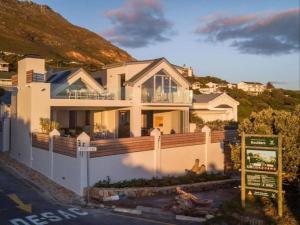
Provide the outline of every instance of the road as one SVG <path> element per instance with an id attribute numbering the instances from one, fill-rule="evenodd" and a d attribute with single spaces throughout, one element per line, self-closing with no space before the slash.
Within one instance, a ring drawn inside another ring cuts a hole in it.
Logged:
<path id="1" fill-rule="evenodd" d="M 0 225 L 41 225 L 52 224 L 59 225 L 64 224 L 79 225 L 110 225 L 114 224 L 129 225 L 146 225 L 169 224 L 158 219 L 157 220 L 112 213 L 108 210 L 104 209 L 82 209 L 78 206 L 65 206 L 53 201 L 45 196 L 42 191 L 30 184 L 25 180 L 12 173 L 0 166 Z"/>

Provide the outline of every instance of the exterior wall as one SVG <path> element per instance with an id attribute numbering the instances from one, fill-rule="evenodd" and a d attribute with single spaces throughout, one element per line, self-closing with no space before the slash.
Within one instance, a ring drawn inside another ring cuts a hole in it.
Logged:
<path id="1" fill-rule="evenodd" d="M 45 175 L 45 176 L 50 177 L 51 175 L 51 162 L 50 158 L 51 156 L 51 152 L 46 150 L 34 147 L 32 147 L 32 168 L 37 171 Z"/>
<path id="2" fill-rule="evenodd" d="M 90 179 L 91 186 L 100 180 L 107 179 L 107 176 L 109 176 L 112 182 L 115 182 L 128 179 L 126 180 L 137 178 L 144 178 L 149 179 L 155 176 L 154 151 L 144 151 L 142 152 L 138 152 L 126 154 L 117 155 L 101 157 L 94 158 L 90 159 Z"/>
<path id="3" fill-rule="evenodd" d="M 193 110 L 194 114 L 201 118 L 206 122 L 218 120 L 231 120 L 227 117 L 226 112 L 222 111 L 204 110 Z"/>
<path id="4" fill-rule="evenodd" d="M 204 145 L 191 145 L 193 146 L 188 146 L 172 148 L 162 149 L 161 152 L 161 175 L 165 176 L 168 175 L 181 175 L 185 173 L 185 170 L 190 170 L 193 166 L 195 162 L 196 158 L 200 160 L 200 166 L 205 163 L 205 152 Z"/>
<path id="5" fill-rule="evenodd" d="M 207 169 L 210 171 L 224 171 L 224 165 L 225 161 L 224 148 L 223 143 L 219 142 L 217 143 L 211 143 L 208 148 L 207 161 Z"/>
<path id="6" fill-rule="evenodd" d="M 237 84 L 237 88 L 242 90 L 246 92 L 260 93 L 264 91 L 265 90 L 265 86 L 261 84 L 250 84 L 243 82 L 241 82 Z"/>

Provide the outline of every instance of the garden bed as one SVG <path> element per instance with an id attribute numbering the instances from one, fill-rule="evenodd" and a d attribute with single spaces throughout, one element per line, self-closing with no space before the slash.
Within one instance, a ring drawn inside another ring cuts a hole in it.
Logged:
<path id="1" fill-rule="evenodd" d="M 153 179 L 146 181 L 140 183 L 135 180 L 130 181 L 126 181 L 127 186 L 124 181 L 109 185 L 105 187 L 92 187 L 89 192 L 91 198 L 98 201 L 102 201 L 107 198 L 111 196 L 125 196 L 129 198 L 136 198 L 152 196 L 157 195 L 168 195 L 176 193 L 176 187 L 179 187 L 187 191 L 199 191 L 212 190 L 225 187 L 234 185 L 239 183 L 239 180 L 235 179 L 229 179 L 227 176 L 217 177 L 214 181 L 210 175 L 210 181 L 205 180 L 202 176 L 202 180 L 199 179 L 198 182 L 192 182 L 184 184 L 179 184 L 178 181 L 179 180 L 167 182 L 164 177 L 164 181 L 166 185 L 161 185 L 163 181 L 159 181 L 157 186 L 153 186 L 154 182 L 153 180 L 158 181 L 154 177 Z M 180 180 L 184 178 L 180 178 Z M 122 186 L 118 188 L 118 186 Z"/>

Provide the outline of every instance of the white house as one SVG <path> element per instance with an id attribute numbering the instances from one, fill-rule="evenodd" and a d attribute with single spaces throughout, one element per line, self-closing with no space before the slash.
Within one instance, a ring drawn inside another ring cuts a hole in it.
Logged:
<path id="1" fill-rule="evenodd" d="M 242 81 L 237 84 L 237 88 L 249 93 L 256 94 L 262 93 L 265 89 L 266 89 L 264 84 L 257 82 L 248 82 Z"/>
<path id="2" fill-rule="evenodd" d="M 0 59 L 0 72 L 9 72 L 9 63 L 4 61 L 5 60 Z"/>
<path id="3" fill-rule="evenodd" d="M 202 118 L 205 122 L 217 120 L 232 120 L 237 121 L 237 114 L 239 102 L 238 102 L 231 97 L 225 93 L 213 93 L 209 94 L 193 95 L 193 104 L 191 108 L 191 111 L 195 113 L 198 117 Z"/>

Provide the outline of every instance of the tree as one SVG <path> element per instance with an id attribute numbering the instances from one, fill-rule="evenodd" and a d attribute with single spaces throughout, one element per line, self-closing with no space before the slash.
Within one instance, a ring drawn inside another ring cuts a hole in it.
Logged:
<path id="1" fill-rule="evenodd" d="M 296 179 L 299 175 L 300 167 L 300 105 L 298 105 L 293 112 L 288 112 L 281 110 L 275 110 L 271 108 L 266 109 L 261 111 L 257 113 L 252 113 L 249 119 L 243 120 L 239 127 L 240 134 L 243 131 L 250 134 L 277 134 L 281 133 L 283 136 L 283 169 L 285 173 L 285 177 L 288 181 L 292 181 Z M 232 148 L 232 153 L 231 157 L 234 162 L 236 168 L 240 167 L 240 149 L 241 149 L 239 145 L 233 145 Z"/>
<path id="2" fill-rule="evenodd" d="M 274 85 L 270 82 L 267 82 L 266 87 L 268 89 L 274 89 Z"/>
<path id="3" fill-rule="evenodd" d="M 5 94 L 5 90 L 4 89 L 0 87 L 0 97 L 1 97 Z"/>

